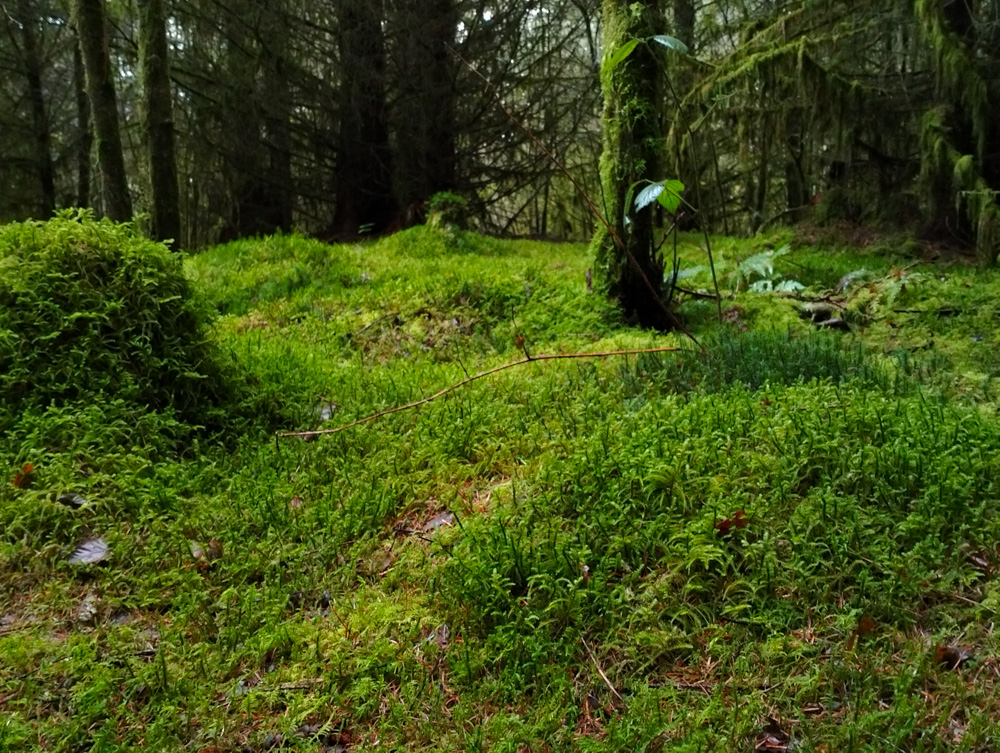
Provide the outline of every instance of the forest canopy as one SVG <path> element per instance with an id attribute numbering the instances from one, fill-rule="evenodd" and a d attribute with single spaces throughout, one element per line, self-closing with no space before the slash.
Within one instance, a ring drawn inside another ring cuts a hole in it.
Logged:
<path id="1" fill-rule="evenodd" d="M 91 207 L 117 220 L 135 212 L 148 215 L 151 234 L 190 249 L 240 237 L 295 229 L 331 239 L 399 229 L 425 220 L 428 199 L 440 190 L 465 196 L 470 226 L 494 234 L 586 238 L 595 226 L 585 195 L 607 210 L 609 198 L 601 186 L 601 67 L 613 50 L 604 49 L 602 20 L 637 5 L 653 7 L 662 32 L 683 43 L 686 54 L 656 51 L 665 82 L 648 93 L 664 134 L 647 179 L 679 178 L 687 187 L 680 225 L 725 233 L 749 233 L 805 219 L 898 225 L 975 248 L 983 262 L 993 262 L 1000 245 L 1000 4 L 993 0 L 875 0 L 865 3 L 831 0 L 664 0 L 639 4 L 594 0 L 328 0 L 307 3 L 296 0 L 143 0 L 132 5 L 88 0 L 7 0 L 0 17 L 0 220 L 44 219 L 59 207 Z"/>

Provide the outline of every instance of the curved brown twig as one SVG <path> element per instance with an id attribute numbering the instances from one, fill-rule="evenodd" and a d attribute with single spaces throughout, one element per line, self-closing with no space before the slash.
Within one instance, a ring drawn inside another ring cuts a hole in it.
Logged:
<path id="1" fill-rule="evenodd" d="M 668 347 L 588 353 L 548 354 L 530 356 L 520 360 L 504 364 L 473 375 L 449 386 L 427 397 L 408 404 L 387 409 L 332 429 L 294 432 L 282 432 L 275 435 L 276 441 L 281 438 L 295 437 L 308 438 L 337 433 L 391 414 L 415 408 L 430 402 L 472 382 L 511 368 L 533 362 L 567 359 L 597 358 L 681 351 L 682 347 Z"/>

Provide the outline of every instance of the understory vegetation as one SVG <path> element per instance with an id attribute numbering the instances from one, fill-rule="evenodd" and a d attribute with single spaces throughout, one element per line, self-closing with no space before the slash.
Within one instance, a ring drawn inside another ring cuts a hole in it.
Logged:
<path id="1" fill-rule="evenodd" d="M 0 383 L 0 657 L 0 750 L 96 751 L 433 750 L 556 751 L 988 751 L 997 748 L 1000 500 L 1000 276 L 901 242 L 856 251 L 786 232 L 749 240 L 714 239 L 723 304 L 718 312 L 702 251 L 681 242 L 678 312 L 698 341 L 627 327 L 613 304 L 587 286 L 588 252 L 580 245 L 497 240 L 446 228 L 417 227 L 375 242 L 330 246 L 291 234 L 237 241 L 188 258 L 181 278 L 169 254 L 116 226 L 65 217 L 44 225 L 11 226 L 0 233 Z M 75 302 L 95 294 L 91 276 L 66 261 L 100 259 L 135 242 L 136 275 L 86 305 L 93 321 L 62 321 L 37 286 L 50 285 Z M 335 433 L 316 434 L 419 399 L 492 367 L 533 356 L 669 347 L 675 352 L 529 363 L 476 381 L 434 401 Z M 178 337 L 169 350 L 150 348 L 149 332 L 125 328 L 138 320 Z M 199 398 L 179 406 L 171 388 Z M 28 255 L 26 238 L 47 239 Z"/>

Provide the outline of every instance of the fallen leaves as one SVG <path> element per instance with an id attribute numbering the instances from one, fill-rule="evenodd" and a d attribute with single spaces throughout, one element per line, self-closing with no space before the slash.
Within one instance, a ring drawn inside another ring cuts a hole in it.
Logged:
<path id="1" fill-rule="evenodd" d="M 435 516 L 428 521 L 423 526 L 423 532 L 430 532 L 445 526 L 450 526 L 454 524 L 455 518 L 454 514 L 446 511 Z"/>
<path id="2" fill-rule="evenodd" d="M 15 473 L 12 482 L 13 486 L 20 489 L 27 489 L 31 487 L 35 479 L 34 473 L 35 469 L 33 463 L 26 463 L 20 470 Z"/>
<path id="3" fill-rule="evenodd" d="M 957 670 L 965 663 L 975 658 L 972 652 L 966 648 L 955 645 L 942 644 L 935 649 L 935 663 L 941 665 L 950 670 Z"/>
<path id="4" fill-rule="evenodd" d="M 61 504 L 74 509 L 78 509 L 83 507 L 87 504 L 87 500 L 81 495 L 74 493 L 67 492 L 57 496 L 57 502 Z"/>
<path id="5" fill-rule="evenodd" d="M 69 564 L 74 565 L 87 565 L 98 564 L 107 560 L 110 556 L 110 548 L 108 544 L 104 539 L 98 538 L 83 541 L 74 551 L 68 560 Z"/>
<path id="6" fill-rule="evenodd" d="M 877 630 L 878 626 L 875 620 L 868 616 L 862 616 L 858 623 L 849 640 L 847 647 L 848 652 L 853 650 L 859 638 L 865 638 L 871 635 Z"/>
<path id="7" fill-rule="evenodd" d="M 208 569 L 213 562 L 221 558 L 223 554 L 223 545 L 218 539 L 213 538 L 204 546 L 197 541 L 189 540 L 189 545 L 192 556 L 198 563 L 199 569 L 204 570 Z"/>
<path id="8" fill-rule="evenodd" d="M 745 529 L 749 523 L 749 519 L 746 517 L 745 513 L 742 509 L 735 512 L 731 518 L 726 518 L 715 523 L 716 535 L 723 538 L 729 535 L 733 529 Z"/>
<path id="9" fill-rule="evenodd" d="M 792 736 L 783 730 L 779 722 L 770 717 L 755 740 L 755 751 L 764 751 L 768 753 L 784 753 L 798 747 Z"/>

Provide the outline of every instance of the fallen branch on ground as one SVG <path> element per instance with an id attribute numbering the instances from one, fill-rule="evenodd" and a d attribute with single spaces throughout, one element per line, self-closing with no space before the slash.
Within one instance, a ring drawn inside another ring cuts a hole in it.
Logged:
<path id="1" fill-rule="evenodd" d="M 381 411 L 333 429 L 277 433 L 274 439 L 293 437 L 308 438 L 337 433 L 391 414 L 418 407 L 428 403 L 472 382 L 511 368 L 533 362 L 567 359 L 600 358 L 681 351 L 682 347 L 669 347 L 589 353 L 529 355 L 523 359 L 498 366 L 476 374 L 449 386 L 430 396 L 408 404 Z"/>
<path id="2" fill-rule="evenodd" d="M 582 643 L 590 657 L 599 674 L 607 686 L 619 701 L 623 703 L 623 699 L 606 674 L 600 665 L 596 657 L 584 638 L 581 638 Z"/>

